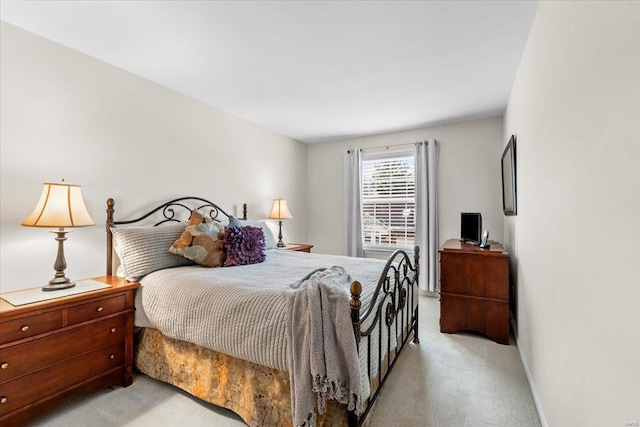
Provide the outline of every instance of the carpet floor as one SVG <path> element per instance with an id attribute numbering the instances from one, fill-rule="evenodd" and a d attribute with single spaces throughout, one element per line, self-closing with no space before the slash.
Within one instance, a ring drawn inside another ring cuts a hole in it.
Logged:
<path id="1" fill-rule="evenodd" d="M 439 333 L 439 303 L 437 298 L 421 295 L 420 300 L 419 344 L 405 348 L 385 385 L 371 418 L 371 427 L 394 427 L 398 426 L 441 427 L 515 426 L 540 427 L 539 421 L 524 371 L 513 338 L 510 345 L 500 345 L 482 336 L 468 333 L 446 334 Z M 234 413 L 199 400 L 172 386 L 160 382 L 138 373 L 129 388 L 118 387 L 99 391 L 68 401 L 36 421 L 33 426 L 90 427 L 138 426 L 142 427 L 179 426 L 245 426 L 244 422 Z"/>

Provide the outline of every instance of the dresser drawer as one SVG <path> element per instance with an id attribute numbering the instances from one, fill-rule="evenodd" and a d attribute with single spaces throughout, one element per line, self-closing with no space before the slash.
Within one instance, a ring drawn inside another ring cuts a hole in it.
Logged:
<path id="1" fill-rule="evenodd" d="M 122 315 L 73 329 L 63 333 L 53 335 L 27 343 L 0 350 L 0 384 L 58 363 L 68 358 L 77 356 L 108 344 L 119 342 L 123 340 L 127 331 L 126 326 L 128 315 Z"/>
<path id="2" fill-rule="evenodd" d="M 62 362 L 48 368 L 0 385 L 0 400 L 5 402 L 0 404 L 0 416 L 40 399 L 44 396 L 50 395 L 119 366 L 123 366 L 124 358 L 124 341 L 106 346 L 70 360 Z"/>
<path id="3" fill-rule="evenodd" d="M 126 300 L 126 295 L 120 295 L 115 297 L 107 298 L 79 305 L 69 308 L 68 313 L 68 324 L 71 325 L 94 319 L 125 310 Z"/>
<path id="4" fill-rule="evenodd" d="M 56 329 L 62 327 L 62 312 L 59 310 L 46 313 L 35 315 L 25 317 L 0 323 L 0 344 L 18 340 Z"/>
<path id="5" fill-rule="evenodd" d="M 446 333 L 452 333 L 465 330 L 478 332 L 486 336 L 499 343 L 505 344 L 509 344 L 509 306 L 507 301 L 503 301 L 459 295 L 453 295 L 441 293 L 440 297 L 441 307 L 440 330 Z"/>
<path id="6" fill-rule="evenodd" d="M 509 297 L 509 261 L 508 257 L 486 256 L 476 254 L 456 253 L 452 251 L 446 251 L 440 253 L 440 278 L 441 292 L 447 293 L 496 299 L 507 301 Z"/>

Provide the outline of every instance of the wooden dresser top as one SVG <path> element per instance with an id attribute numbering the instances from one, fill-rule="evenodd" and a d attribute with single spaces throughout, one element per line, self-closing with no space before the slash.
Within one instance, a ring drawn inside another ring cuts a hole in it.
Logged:
<path id="1" fill-rule="evenodd" d="M 138 282 L 130 282 L 124 279 L 113 276 L 94 277 L 93 280 L 99 281 L 111 285 L 111 287 L 79 294 L 75 294 L 19 306 L 14 306 L 0 298 L 0 319 L 7 317 L 44 309 L 49 309 L 65 305 L 71 302 L 75 303 L 99 297 L 105 297 L 111 294 L 131 289 L 135 289 L 140 286 Z"/>
<path id="2" fill-rule="evenodd" d="M 501 244 L 490 240 L 490 248 L 483 249 L 476 245 L 460 241 L 459 239 L 449 239 L 443 244 L 439 250 L 439 252 L 451 251 L 455 251 L 463 253 L 468 253 L 485 255 L 496 256 L 502 256 L 507 257 L 510 255 Z"/>

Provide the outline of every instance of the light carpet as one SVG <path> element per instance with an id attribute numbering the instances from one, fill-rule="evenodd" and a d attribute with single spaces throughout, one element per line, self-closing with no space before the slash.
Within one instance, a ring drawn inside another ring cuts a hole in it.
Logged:
<path id="1" fill-rule="evenodd" d="M 371 427 L 417 426 L 421 427 L 480 426 L 517 426 L 540 427 L 539 421 L 524 371 L 513 338 L 509 346 L 498 344 L 482 336 L 468 333 L 446 334 L 439 333 L 439 303 L 437 298 L 420 295 L 419 345 L 408 346 L 400 356 L 392 373 L 385 385 L 371 418 Z M 179 426 L 245 426 L 244 422 L 232 412 L 201 401 L 174 387 L 137 373 L 131 386 L 126 388 L 118 387 L 99 391 L 68 401 L 35 422 L 33 426 L 62 427 L 84 426 L 101 427 L 130 426 L 142 427 Z"/>

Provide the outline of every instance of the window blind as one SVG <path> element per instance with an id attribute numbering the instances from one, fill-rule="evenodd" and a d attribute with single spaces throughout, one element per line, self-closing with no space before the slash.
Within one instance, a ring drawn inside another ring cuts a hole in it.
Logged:
<path id="1" fill-rule="evenodd" d="M 362 181 L 361 194 L 363 247 L 373 248 L 378 247 L 409 248 L 414 245 L 415 237 L 415 161 L 414 154 L 391 154 L 363 160 L 362 167 Z"/>

